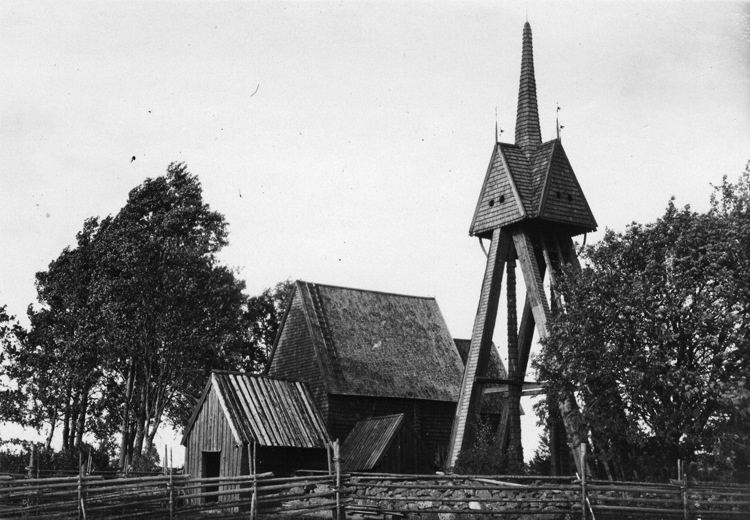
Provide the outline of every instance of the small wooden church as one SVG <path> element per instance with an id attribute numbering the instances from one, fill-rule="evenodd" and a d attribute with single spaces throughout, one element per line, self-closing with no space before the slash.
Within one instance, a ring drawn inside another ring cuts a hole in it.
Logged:
<path id="1" fill-rule="evenodd" d="M 328 469 L 327 445 L 330 441 L 324 421 L 309 390 L 304 383 L 234 372 L 213 371 L 185 429 L 181 444 L 185 446 L 185 472 L 197 478 L 249 475 L 253 467 L 253 453 L 256 458 L 254 466 L 257 473 L 271 471 L 278 475 L 289 474 L 297 469 Z M 231 500 L 234 495 L 226 495 L 220 500 Z"/>
<path id="2" fill-rule="evenodd" d="M 372 429 L 375 423 L 360 423 L 369 419 L 388 416 L 402 416 L 407 430 L 412 430 L 428 454 L 433 470 L 441 464 L 448 444 L 464 369 L 464 364 L 435 299 L 296 281 L 266 367 L 266 376 L 307 383 L 332 439 L 345 440 L 359 423 Z M 391 466 L 426 468 L 422 463 L 391 461 Z M 491 361 L 500 375 L 506 373 L 496 352 Z M 491 398 L 482 413 L 500 414 L 501 409 L 492 409 Z"/>

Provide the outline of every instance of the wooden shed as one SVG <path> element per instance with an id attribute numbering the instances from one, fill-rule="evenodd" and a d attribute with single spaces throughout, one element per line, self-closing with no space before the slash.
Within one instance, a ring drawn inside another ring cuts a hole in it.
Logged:
<path id="1" fill-rule="evenodd" d="M 296 281 L 266 368 L 268 376 L 306 382 L 325 421 L 332 439 L 345 439 L 360 420 L 402 413 L 430 454 L 434 462 L 440 463 L 449 442 L 464 366 L 435 298 L 402 295 Z"/>
<path id="2" fill-rule="evenodd" d="M 389 416 L 368 418 L 358 422 L 349 434 L 341 447 L 342 470 L 348 472 L 372 472 L 414 474 L 427 474 L 434 470 L 433 458 L 422 441 L 405 418 L 404 413 Z"/>
<path id="3" fill-rule="evenodd" d="M 286 475 L 297 469 L 328 469 L 327 445 L 330 441 L 324 422 L 310 393 L 304 383 L 251 375 L 243 373 L 214 371 L 209 380 L 186 428 L 181 443 L 185 448 L 185 472 L 199 478 L 248 475 L 251 471 L 253 447 L 255 443 L 256 460 L 255 467 L 258 473 L 271 471 L 276 475 Z"/>

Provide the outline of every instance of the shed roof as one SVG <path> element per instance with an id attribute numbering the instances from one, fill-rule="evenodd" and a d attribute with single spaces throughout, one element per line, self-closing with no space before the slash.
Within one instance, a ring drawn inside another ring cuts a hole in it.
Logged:
<path id="1" fill-rule="evenodd" d="M 182 441 L 184 445 L 207 397 L 210 392 L 215 392 L 237 443 L 248 443 L 254 441 L 263 446 L 318 448 L 324 448 L 330 441 L 323 419 L 304 383 L 236 372 L 213 371 L 210 378 L 186 428 Z"/>
<path id="2" fill-rule="evenodd" d="M 407 398 L 447 401 L 457 401 L 463 374 L 463 365 L 435 298 L 402 295 L 296 281 L 292 297 L 301 300 L 327 392 L 333 394 Z M 268 363 L 270 369 L 275 356 L 293 355 L 279 351 L 280 330 Z M 285 318 L 282 327 L 287 326 Z"/>
<path id="3" fill-rule="evenodd" d="M 419 437 L 413 430 L 403 414 L 399 414 L 377 417 L 373 417 L 362 420 L 357 423 L 347 437 L 341 447 L 342 469 L 346 471 L 369 471 L 378 466 L 386 453 L 402 428 L 409 428 L 416 441 L 421 444 Z"/>

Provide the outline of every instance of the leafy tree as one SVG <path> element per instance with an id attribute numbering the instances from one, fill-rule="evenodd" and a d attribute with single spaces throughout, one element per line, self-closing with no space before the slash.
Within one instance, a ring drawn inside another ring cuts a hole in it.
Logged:
<path id="1" fill-rule="evenodd" d="M 80 448 L 84 431 L 91 431 L 104 440 L 119 432 L 121 460 L 152 452 L 153 440 L 159 427 L 166 421 L 176 426 L 184 425 L 212 369 L 253 367 L 263 354 L 251 341 L 244 284 L 232 271 L 218 262 L 216 255 L 227 243 L 227 225 L 222 215 L 213 211 L 203 202 L 200 181 L 182 164 L 171 164 L 165 176 L 149 179 L 131 191 L 126 204 L 115 217 L 87 220 L 77 238 L 76 248 L 66 248 L 45 272 L 37 273 L 37 289 L 41 310 L 30 310 L 31 329 L 27 338 L 8 351 L 9 372 L 28 398 L 26 423 L 32 425 L 63 423 L 64 446 L 69 449 Z"/>
<path id="2" fill-rule="evenodd" d="M 508 469 L 507 455 L 502 454 L 495 429 L 490 421 L 480 420 L 473 445 L 469 448 L 461 451 L 452 470 L 454 473 L 468 475 L 498 475 L 507 473 Z"/>
<path id="3" fill-rule="evenodd" d="M 11 364 L 9 359 L 8 352 L 13 350 L 24 339 L 26 331 L 16 322 L 15 318 L 7 313 L 7 307 L 3 305 L 0 308 L 0 421 L 7 421 L 23 425 L 26 424 L 26 416 L 24 412 L 26 401 L 24 394 L 16 385 L 11 384 L 12 379 L 8 373 L 8 369 Z"/>
<path id="4" fill-rule="evenodd" d="M 557 286 L 567 305 L 552 318 L 550 336 L 534 364 L 554 397 L 572 392 L 578 397 L 596 456 L 612 473 L 631 478 L 663 479 L 674 475 L 677 459 L 699 462 L 702 468 L 714 468 L 714 475 L 748 478 L 747 470 L 732 463 L 750 454 L 750 380 L 750 345 L 748 335 L 750 319 L 750 163 L 736 185 L 725 181 L 716 191 L 710 211 L 700 215 L 689 208 L 677 209 L 671 201 L 664 215 L 651 225 L 631 224 L 624 233 L 607 232 L 601 242 L 588 248 L 583 256 L 587 267 L 580 271 L 570 269 L 561 276 Z"/>
<path id="5" fill-rule="evenodd" d="M 249 326 L 249 338 L 255 352 L 263 353 L 263 358 L 256 358 L 255 371 L 261 371 L 272 347 L 288 302 L 288 298 L 291 294 L 294 284 L 290 279 L 277 284 L 273 287 L 267 288 L 259 295 L 250 297 L 248 301 L 248 310 L 246 315 Z"/>

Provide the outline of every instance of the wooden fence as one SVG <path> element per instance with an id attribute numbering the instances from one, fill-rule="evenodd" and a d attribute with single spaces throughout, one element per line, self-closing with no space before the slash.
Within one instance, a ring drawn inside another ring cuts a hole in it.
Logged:
<path id="1" fill-rule="evenodd" d="M 187 476 L 171 476 L 107 479 L 92 477 L 4 480 L 0 482 L 0 519 L 7 520 L 27 518 L 128 519 L 146 518 L 151 519 L 180 519 L 205 518 L 207 513 L 213 513 L 225 518 L 254 518 L 260 515 L 307 513 L 324 510 L 334 511 L 349 504 L 350 500 L 342 496 L 333 475 L 278 478 L 254 476 L 192 479 Z"/>
<path id="2" fill-rule="evenodd" d="M 0 480 L 0 520 L 35 518 L 118 519 L 190 519 L 211 517 L 256 519 L 260 516 L 333 512 L 334 517 L 358 516 L 363 517 L 409 516 L 442 520 L 463 515 L 494 516 L 510 520 L 522 517 L 561 519 L 635 519 L 639 518 L 696 520 L 750 518 L 750 485 L 690 483 L 685 477 L 665 484 L 600 481 L 574 477 L 427 475 L 420 476 L 364 473 L 342 474 L 338 462 L 338 449 L 330 472 L 303 472 L 293 477 L 275 478 L 270 474 L 199 479 L 170 474 L 161 476 L 112 479 L 80 473 L 77 477 L 10 479 Z"/>

